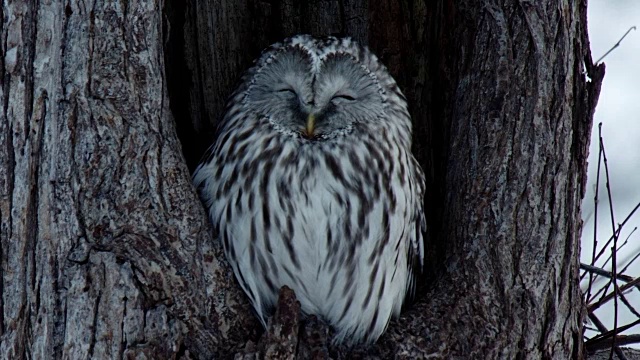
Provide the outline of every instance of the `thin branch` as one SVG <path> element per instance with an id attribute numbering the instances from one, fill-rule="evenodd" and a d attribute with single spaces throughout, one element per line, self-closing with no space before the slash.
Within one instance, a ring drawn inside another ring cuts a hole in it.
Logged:
<path id="1" fill-rule="evenodd" d="M 611 284 L 613 284 L 614 315 L 613 333 L 611 337 L 612 341 L 611 346 L 609 359 L 613 359 L 614 351 L 619 350 L 615 342 L 618 331 L 618 299 L 619 295 L 617 290 L 618 290 L 616 279 L 617 275 L 616 262 L 616 257 L 617 251 L 616 247 L 617 241 L 617 236 L 614 240 L 614 244 L 611 249 L 613 257 L 612 264 L 612 272 L 613 276 L 611 280 Z M 615 225 L 613 225 L 613 231 L 615 231 Z M 613 213 L 611 213 L 612 220 L 613 222 Z M 606 156 L 605 158 L 605 169 L 606 167 Z M 608 187 L 608 180 L 607 182 L 607 189 Z"/>
<path id="2" fill-rule="evenodd" d="M 609 203 L 609 207 L 612 230 L 614 235 L 613 246 L 611 247 L 612 263 L 612 273 L 611 284 L 613 284 L 614 315 L 614 319 L 611 351 L 610 352 L 610 359 L 612 359 L 614 351 L 617 348 L 615 344 L 615 339 L 618 329 L 618 300 L 617 271 L 617 250 L 618 236 L 616 233 L 616 226 L 613 205 L 613 198 L 611 192 L 610 179 L 607 158 L 603 139 L 601 133 L 599 138 L 603 161 L 605 170 L 606 186 Z"/>
<path id="3" fill-rule="evenodd" d="M 603 292 L 602 298 L 606 295 L 611 284 L 611 280 L 613 277 L 613 272 L 608 272 L 609 276 L 606 277 L 610 279 L 606 285 L 602 287 L 594 294 L 592 298 L 588 298 L 585 302 L 589 303 Z M 612 258 L 613 251 L 611 253 L 602 266 L 603 267 L 607 265 Z M 627 243 L 628 238 L 625 242 L 617 248 L 617 251 L 620 251 Z M 615 275 L 618 277 L 623 276 L 622 271 L 616 271 Z M 594 282 L 598 280 L 599 274 L 594 275 Z M 616 263 L 617 265 L 617 260 Z"/>
<path id="4" fill-rule="evenodd" d="M 620 272 L 623 273 L 627 271 L 628 267 L 634 263 L 640 256 L 640 252 L 638 252 L 627 264 Z M 638 228 L 637 227 L 633 229 L 635 230 L 634 231 Z"/>
<path id="5" fill-rule="evenodd" d="M 593 323 L 598 329 L 601 333 L 601 335 L 599 335 L 586 341 L 585 344 L 586 349 L 590 352 L 595 350 L 591 349 L 601 343 L 604 339 L 608 339 L 605 337 L 601 337 L 605 334 L 610 333 L 606 327 L 593 312 L 590 312 L 588 316 Z M 613 341 L 612 346 L 615 350 L 616 354 L 620 360 L 626 360 L 626 357 L 619 348 L 619 347 L 615 345 L 615 341 Z"/>
<path id="6" fill-rule="evenodd" d="M 623 242 L 623 243 L 616 247 L 616 253 L 620 251 L 623 247 L 627 245 L 630 234 Z M 607 267 L 605 266 L 611 261 L 613 256 L 613 252 L 610 252 L 609 256 L 607 258 L 602 266 L 603 267 Z M 618 232 L 618 236 L 620 235 Z"/>
<path id="7" fill-rule="evenodd" d="M 613 293 L 608 293 L 608 288 L 610 284 L 611 286 L 611 281 L 609 281 L 606 286 L 601 287 L 595 295 L 594 293 L 594 298 L 598 296 L 601 292 L 602 294 L 601 298 L 597 301 L 588 303 L 587 308 L 589 311 L 593 311 L 597 309 L 612 299 L 616 296 L 615 292 Z M 618 288 L 620 292 L 621 291 L 626 291 L 632 287 L 637 287 L 640 291 L 640 278 L 635 278 L 620 274 L 616 275 L 617 279 L 623 280 L 628 283 Z M 613 273 L 607 271 L 601 270 L 603 271 L 602 275 L 611 279 L 613 278 Z"/>
<path id="8" fill-rule="evenodd" d="M 603 268 L 612 260 L 612 256 L 613 252 L 612 251 L 605 261 L 600 267 Z M 630 234 L 620 246 L 618 246 L 616 250 L 619 251 L 628 243 L 628 240 L 631 235 Z M 589 302 L 594 298 L 598 296 L 603 288 L 602 288 L 595 294 L 594 294 L 593 298 L 587 298 L 587 302 Z M 598 275 L 596 274 L 597 275 L 592 278 L 595 283 L 598 279 Z M 618 271 L 617 273 L 618 277 L 624 271 Z M 606 290 L 608 290 L 608 284 L 605 289 Z"/>
<path id="9" fill-rule="evenodd" d="M 621 301 L 627 306 L 628 310 L 632 313 L 638 318 L 640 318 L 640 314 L 629 302 L 624 294 L 624 291 L 621 291 L 621 289 L 618 289 L 618 293 Z"/>
<path id="10" fill-rule="evenodd" d="M 598 267 L 592 266 L 587 264 L 581 263 L 580 268 L 586 271 L 592 272 L 599 275 L 609 278 L 613 277 L 612 273 L 611 272 Z M 618 274 L 617 277 L 620 280 L 627 282 L 631 282 L 636 280 L 636 278 L 626 275 L 622 274 Z M 640 286 L 638 288 L 640 291 Z"/>
<path id="11" fill-rule="evenodd" d="M 583 329 L 594 332 L 598 331 L 598 329 L 594 327 L 587 324 L 585 324 L 584 326 L 583 324 Z M 583 335 L 584 341 L 588 340 L 588 337 L 584 336 Z"/>
<path id="12" fill-rule="evenodd" d="M 598 254 L 596 257 L 596 261 L 598 260 L 600 256 L 604 253 L 608 245 L 613 241 L 614 237 L 618 235 L 621 231 L 623 227 L 630 219 L 640 207 L 640 202 L 637 203 L 637 204 L 627 216 L 622 223 L 618 224 L 618 228 L 605 244 L 602 249 Z"/>
<path id="13" fill-rule="evenodd" d="M 633 335 L 620 335 L 616 336 L 615 343 L 619 346 L 627 345 L 631 344 L 640 343 L 640 334 L 635 334 Z M 610 347 L 612 342 L 611 338 L 605 338 L 607 339 L 602 339 L 595 342 L 591 343 L 587 346 L 587 351 L 592 354 L 598 350 L 606 349 Z"/>
<path id="14" fill-rule="evenodd" d="M 602 57 L 597 60 L 595 64 L 597 64 L 601 62 L 605 57 L 620 45 L 622 41 L 632 30 L 636 30 L 636 26 L 631 26 L 612 48 L 605 53 Z"/>
<path id="15" fill-rule="evenodd" d="M 625 331 L 628 329 L 640 324 L 640 319 L 637 320 L 621 327 L 616 330 L 610 330 L 605 332 L 590 339 L 588 342 L 594 342 L 602 339 L 605 338 L 611 337 L 614 333 L 614 331 L 616 331 L 616 333 L 620 333 Z M 594 318 L 598 319 L 591 312 L 588 317 L 596 324 L 594 320 Z"/>
<path id="16" fill-rule="evenodd" d="M 602 149 L 600 146 L 599 150 L 597 167 L 595 192 L 594 199 L 594 229 L 593 248 L 591 261 L 591 265 L 595 267 L 597 244 L 597 225 L 598 203 L 599 183 L 600 179 L 601 157 L 602 153 Z M 593 273 L 589 273 L 589 279 L 586 297 L 585 298 L 588 303 L 591 296 L 591 292 L 594 278 L 593 277 Z M 599 131 L 599 135 L 601 138 L 602 128 L 602 122 L 600 122 L 598 126 Z"/>
<path id="17" fill-rule="evenodd" d="M 588 273 L 589 277 L 587 289 L 584 294 L 588 305 L 587 309 L 589 317 L 600 334 L 584 341 L 587 351 L 592 352 L 601 349 L 610 348 L 609 359 L 613 359 L 615 353 L 619 359 L 626 359 L 619 346 L 625 344 L 640 342 L 640 333 L 628 336 L 618 334 L 640 323 L 640 314 L 626 298 L 625 293 L 634 288 L 640 289 L 640 278 L 635 278 L 622 274 L 640 257 L 640 253 L 633 256 L 630 261 L 622 260 L 626 264 L 620 272 L 618 268 L 618 251 L 626 245 L 638 227 L 633 229 L 623 242 L 619 245 L 619 239 L 622 229 L 628 221 L 640 207 L 640 201 L 636 206 L 621 223 L 616 226 L 613 200 L 607 158 L 602 133 L 602 123 L 599 123 L 599 148 L 596 187 L 594 193 L 594 226 L 593 249 L 589 265 L 580 263 L 580 268 L 586 271 L 581 275 L 581 281 Z M 601 165 L 604 162 L 605 182 L 609 207 L 612 235 L 602 248 L 598 251 L 597 233 L 598 207 Z M 613 330 L 608 330 L 595 314 L 595 310 L 613 299 L 614 301 L 614 309 Z M 618 299 L 639 319 L 620 327 L 618 325 L 619 306 Z M 607 277 L 609 281 L 592 296 L 593 287 L 599 276 Z M 611 252 L 601 267 L 596 267 L 595 264 L 608 248 Z M 600 62 L 605 56 L 615 49 L 634 27 L 627 31 L 614 47 L 595 63 Z M 607 265 L 611 260 L 611 271 L 607 271 L 601 268 Z M 594 298 L 602 294 L 601 298 L 596 302 L 589 304 Z M 627 283 L 622 286 L 618 286 L 618 279 Z M 613 291 L 609 294 L 608 289 L 613 284 Z"/>

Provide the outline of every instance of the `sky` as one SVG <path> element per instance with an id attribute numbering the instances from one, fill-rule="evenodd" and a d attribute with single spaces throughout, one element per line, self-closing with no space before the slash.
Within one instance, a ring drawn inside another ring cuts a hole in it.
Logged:
<path id="1" fill-rule="evenodd" d="M 581 259 L 583 263 L 590 263 L 593 246 L 594 232 L 594 199 L 598 158 L 598 124 L 602 122 L 602 135 L 608 162 L 615 223 L 619 224 L 640 201 L 640 0 L 590 0 L 588 4 L 588 28 L 594 62 L 603 55 L 634 25 L 639 28 L 630 32 L 617 48 L 601 61 L 606 64 L 606 71 L 598 104 L 596 108 L 590 148 L 587 192 L 583 201 L 582 214 L 584 222 Z M 612 236 L 612 226 L 604 174 L 604 164 L 602 164 L 599 192 L 597 231 L 598 249 Z M 619 238 L 619 244 L 628 238 L 628 242 L 618 253 L 618 267 L 625 265 L 631 257 L 640 252 L 640 229 L 633 232 L 634 227 L 640 227 L 640 209 L 624 227 Z M 598 310 L 596 314 L 608 329 L 612 329 L 614 321 L 613 302 Z M 623 311 L 624 305 L 619 304 L 618 326 L 637 319 L 630 311 Z M 626 295 L 627 300 L 640 312 L 640 291 L 636 290 Z M 640 276 L 640 258 L 624 273 L 635 278 Z M 640 326 L 636 326 L 623 334 L 640 334 Z M 605 265 L 605 269 L 611 269 L 610 265 Z M 632 347 L 640 348 L 640 344 L 636 344 Z M 597 265 L 604 266 L 601 260 Z M 608 257 L 609 251 L 602 258 Z M 619 282 L 620 287 L 625 282 Z"/>

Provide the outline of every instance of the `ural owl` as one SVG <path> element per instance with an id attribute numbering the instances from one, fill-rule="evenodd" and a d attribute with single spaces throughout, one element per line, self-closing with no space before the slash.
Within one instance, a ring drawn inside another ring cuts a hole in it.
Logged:
<path id="1" fill-rule="evenodd" d="M 240 85 L 231 96 L 215 141 L 194 174 L 193 179 L 235 274 L 264 325 L 277 300 L 279 288 L 286 285 L 294 290 L 304 313 L 315 314 L 335 328 L 335 341 L 348 343 L 373 342 L 383 333 L 391 317 L 398 315 L 406 295 L 413 290 L 415 271 L 422 266 L 425 223 L 423 210 L 424 174 L 411 152 L 412 125 L 405 97 L 387 70 L 367 48 L 348 38 L 316 38 L 302 34 L 269 46 L 244 75 Z"/>

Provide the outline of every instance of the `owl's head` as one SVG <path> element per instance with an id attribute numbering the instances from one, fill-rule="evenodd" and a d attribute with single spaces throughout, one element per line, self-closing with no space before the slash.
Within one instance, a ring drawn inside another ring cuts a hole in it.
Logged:
<path id="1" fill-rule="evenodd" d="M 337 38 L 333 37 L 317 38 L 307 35 L 298 35 L 271 46 L 264 51 L 253 67 L 245 75 L 243 84 L 234 97 L 241 102 L 243 112 L 252 112 L 259 117 L 267 119 L 276 131 L 305 141 L 326 140 L 349 134 L 360 129 L 373 129 L 378 126 L 395 127 L 401 132 L 407 131 L 410 140 L 410 121 L 404 96 L 387 70 L 369 50 L 349 38 Z"/>

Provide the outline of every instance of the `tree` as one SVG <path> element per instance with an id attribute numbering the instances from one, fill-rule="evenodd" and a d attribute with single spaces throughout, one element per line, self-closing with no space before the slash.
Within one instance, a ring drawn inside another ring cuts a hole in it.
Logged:
<path id="1" fill-rule="evenodd" d="M 296 32 L 347 34 L 370 45 L 388 67 L 408 97 L 415 125 L 415 151 L 428 173 L 429 284 L 423 286 L 414 305 L 387 332 L 374 348 L 330 349 L 332 356 L 360 355 L 412 357 L 426 354 L 444 358 L 582 358 L 582 302 L 578 284 L 580 203 L 584 193 L 589 135 L 604 68 L 592 64 L 586 28 L 586 1 L 435 1 L 368 1 L 256 2 L 250 1 L 86 2 L 10 2 L 2 6 L 1 80 L 0 157 L 0 237 L 1 245 L 0 354 L 9 358 L 226 357 L 243 350 L 248 340 L 258 341 L 260 328 L 212 236 L 203 210 L 191 186 L 187 164 L 195 166 L 237 78 L 264 46 Z"/>

